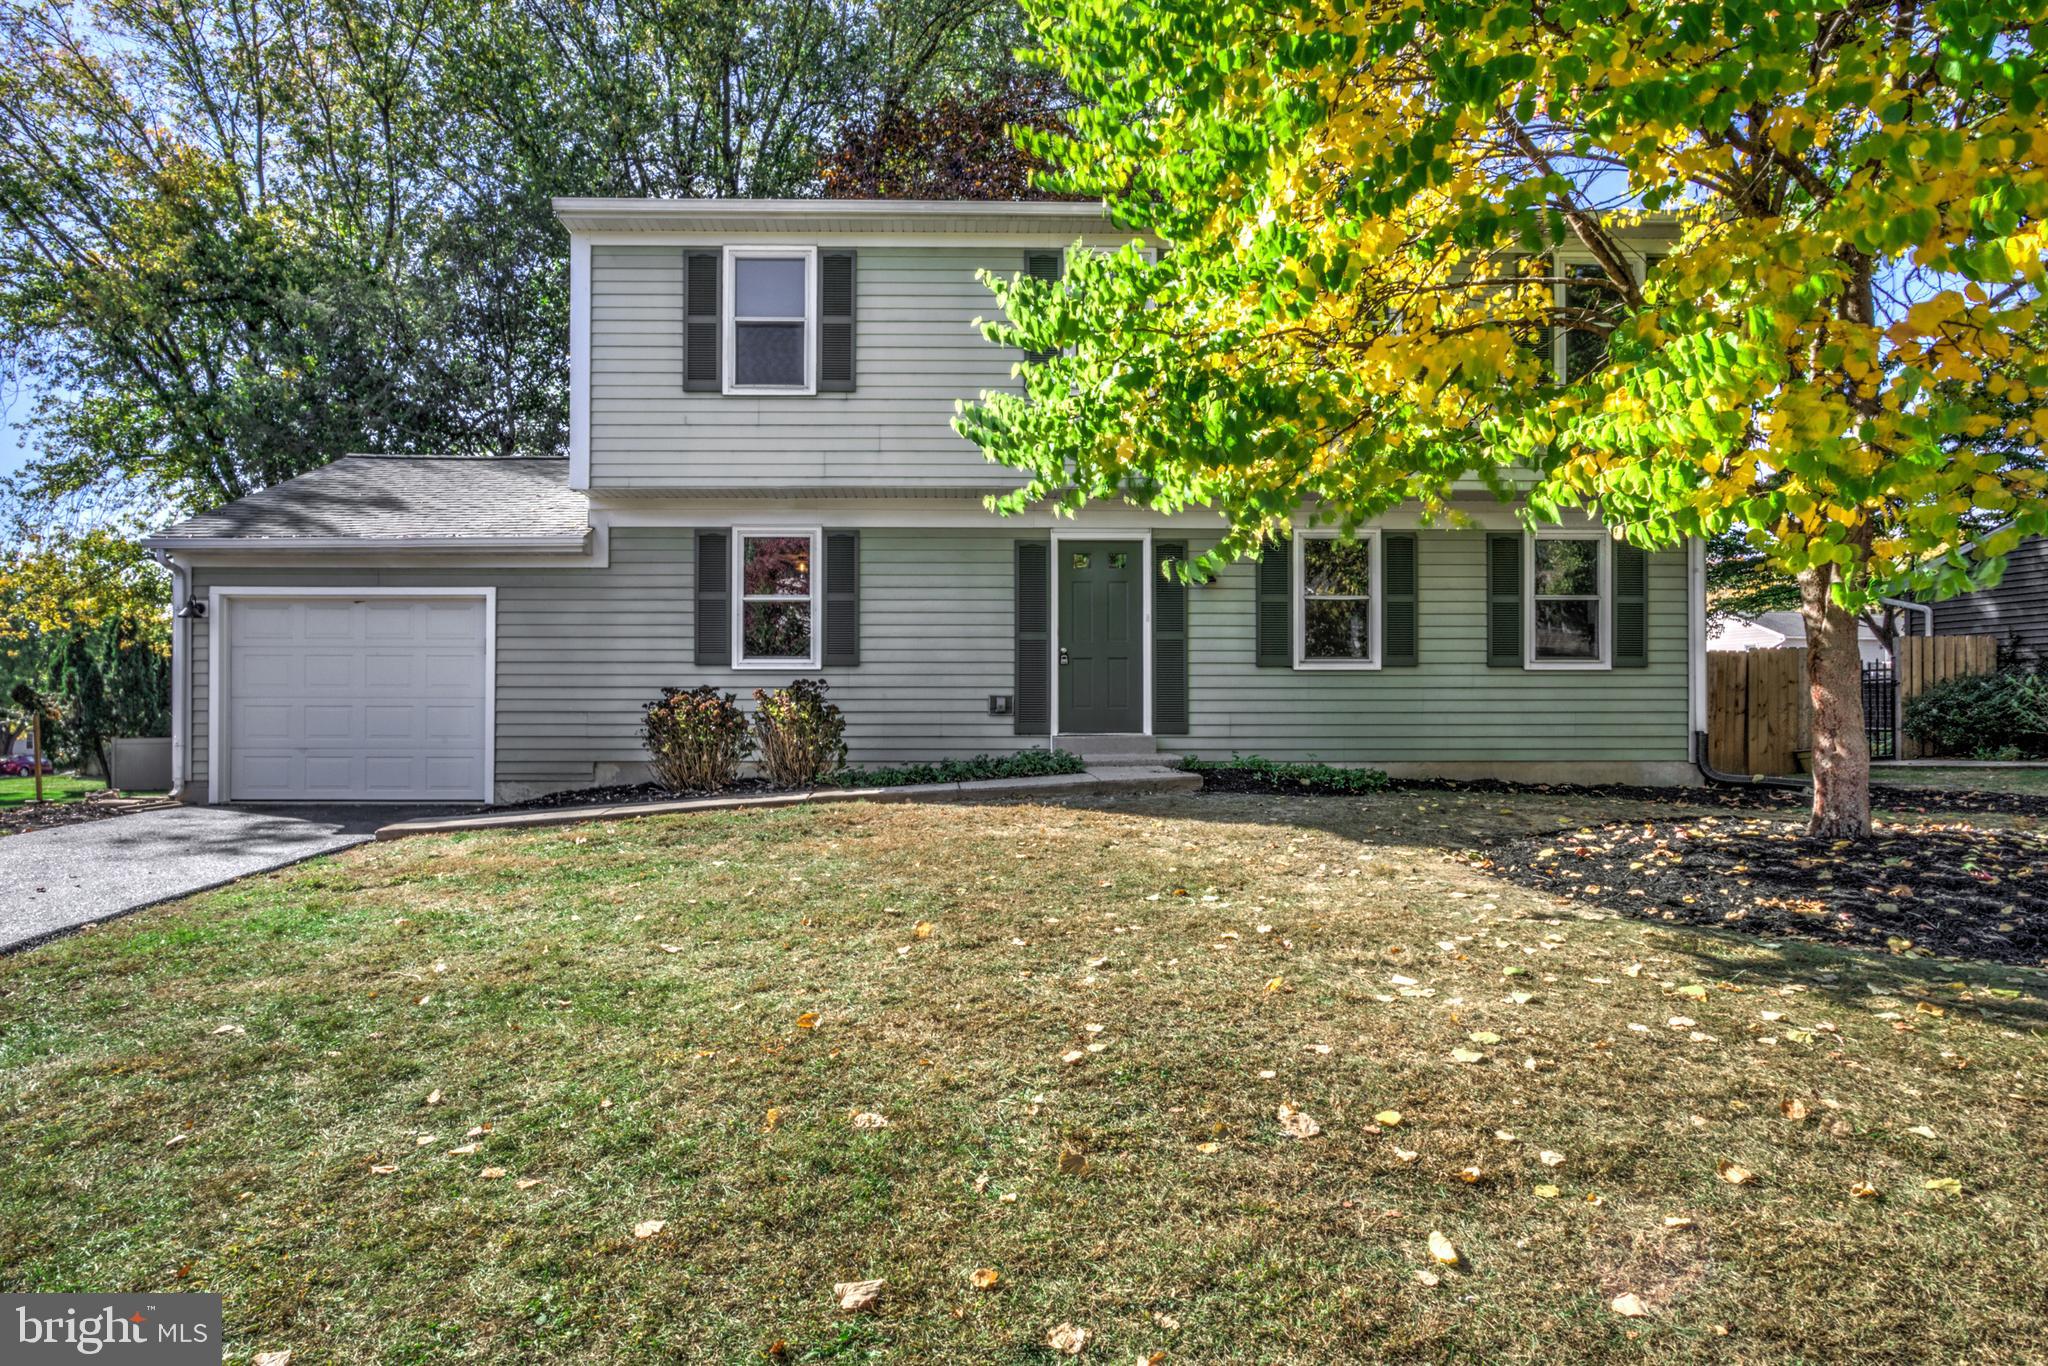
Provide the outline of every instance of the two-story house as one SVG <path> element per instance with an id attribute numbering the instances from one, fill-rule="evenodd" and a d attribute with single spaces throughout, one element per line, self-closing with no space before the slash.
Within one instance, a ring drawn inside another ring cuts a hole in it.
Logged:
<path id="1" fill-rule="evenodd" d="M 1064 247 L 1126 241 L 1095 205 L 1067 203 L 563 200 L 555 208 L 571 239 L 571 447 L 566 461 L 351 457 L 166 529 L 151 540 L 176 582 L 175 759 L 180 790 L 194 801 L 496 800 L 642 776 L 641 709 L 665 685 L 713 684 L 738 691 L 821 675 L 846 713 L 853 762 L 913 761 L 1116 737 L 1169 754 L 1246 754 L 1378 764 L 1396 772 L 1561 780 L 1687 781 L 1704 702 L 1699 551 L 1643 555 L 1582 524 L 1525 533 L 1512 509 L 1475 495 L 1467 529 L 1426 528 L 1398 513 L 1345 542 L 1303 521 L 1286 547 L 1190 588 L 1155 571 L 1217 535 L 1214 517 L 1097 506 L 1074 518 L 992 515 L 981 500 L 1015 482 L 951 429 L 956 401 L 1016 384 L 1021 356 L 985 342 L 973 324 L 995 306 L 976 272 L 1057 271 Z"/>

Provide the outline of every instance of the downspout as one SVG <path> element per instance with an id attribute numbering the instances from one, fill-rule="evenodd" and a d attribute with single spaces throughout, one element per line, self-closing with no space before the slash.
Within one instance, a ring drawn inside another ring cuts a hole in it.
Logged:
<path id="1" fill-rule="evenodd" d="M 159 550 L 156 557 L 172 572 L 172 596 L 171 765 L 172 779 L 169 796 L 172 801 L 185 801 L 189 770 L 187 759 L 190 726 L 188 712 L 190 654 L 189 619 L 183 612 L 190 595 L 190 570 L 167 551 Z"/>

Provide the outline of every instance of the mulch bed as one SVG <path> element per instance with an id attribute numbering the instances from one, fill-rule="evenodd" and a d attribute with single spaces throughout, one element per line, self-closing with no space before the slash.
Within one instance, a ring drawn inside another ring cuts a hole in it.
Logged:
<path id="1" fill-rule="evenodd" d="M 0 809 L 0 835 L 10 835 L 86 823 L 170 804 L 166 799 L 130 798 L 116 794 L 96 793 L 88 797 L 40 803 L 24 803 L 18 806 Z"/>
<path id="2" fill-rule="evenodd" d="M 1388 792 L 1437 792 L 1488 795 L 1535 794 L 1780 813 L 1789 818 L 1810 808 L 1811 794 L 1809 787 L 1749 786 L 1719 786 L 1658 787 L 1629 785 L 1530 784 L 1493 780 L 1394 779 L 1382 790 Z M 1873 806 L 1884 811 L 1926 814 L 1993 814 L 2048 818 L 2048 796 L 2036 794 L 1898 787 L 1878 783 L 1871 787 Z M 1350 796 L 1369 795 L 1352 792 L 1331 793 L 1249 770 L 1204 770 L 1205 793 Z"/>
<path id="3" fill-rule="evenodd" d="M 1691 820 L 1616 822 L 1585 830 L 1500 841 L 1471 856 L 1474 865 L 1514 883 L 1639 917 L 1740 931 L 1768 938 L 1796 938 L 1896 953 L 1932 954 L 2033 966 L 2048 965 L 2048 839 L 2025 833 L 1936 824 L 1880 825 L 1871 839 L 1853 842 L 1805 839 L 1798 824 L 1768 818 L 1710 815 Z"/>
<path id="4" fill-rule="evenodd" d="M 555 792 L 522 801 L 477 808 L 481 812 L 563 808 L 683 800 L 705 797 L 735 797 L 765 795 L 794 790 L 777 786 L 763 778 L 740 779 L 719 790 L 675 790 L 655 783 L 621 784 Z"/>

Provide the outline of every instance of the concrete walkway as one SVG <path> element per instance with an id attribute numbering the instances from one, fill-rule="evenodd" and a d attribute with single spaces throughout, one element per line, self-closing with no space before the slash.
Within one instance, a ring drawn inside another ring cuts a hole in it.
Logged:
<path id="1" fill-rule="evenodd" d="M 1108 795 L 1197 790 L 1203 785 L 1199 775 L 1159 765 L 1092 768 L 1084 773 L 951 783 L 859 788 L 820 788 L 808 792 L 722 798 L 703 798 L 570 808 L 543 808 L 470 816 L 432 817 L 391 823 L 375 831 L 378 841 L 422 834 L 556 826 L 592 821 L 679 813 L 725 811 L 844 801 L 895 802 Z"/>
<path id="2" fill-rule="evenodd" d="M 378 826 L 397 816 L 423 814 L 421 808 L 363 807 L 294 807 L 287 810 L 196 806 L 176 806 L 0 838 L 0 953 L 14 950 L 79 927 L 370 840 Z"/>

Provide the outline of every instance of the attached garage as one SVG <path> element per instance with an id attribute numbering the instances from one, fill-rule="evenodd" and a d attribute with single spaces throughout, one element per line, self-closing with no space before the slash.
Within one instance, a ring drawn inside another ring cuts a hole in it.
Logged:
<path id="1" fill-rule="evenodd" d="M 218 589 L 210 595 L 211 800 L 243 802 L 488 802 L 493 784 L 495 598 L 494 589 Z"/>

